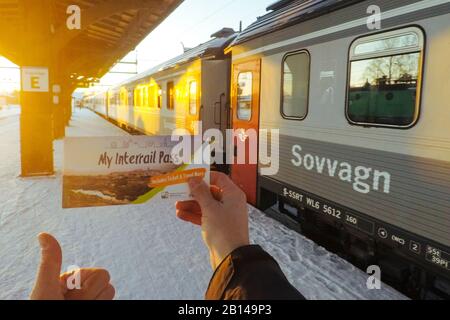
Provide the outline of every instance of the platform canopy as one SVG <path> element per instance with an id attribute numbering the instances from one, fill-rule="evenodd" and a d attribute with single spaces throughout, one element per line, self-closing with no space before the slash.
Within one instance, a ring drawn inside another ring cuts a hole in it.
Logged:
<path id="1" fill-rule="evenodd" d="M 50 28 L 49 32 L 45 37 L 41 37 L 44 44 L 51 47 L 52 58 L 60 61 L 59 65 L 64 69 L 64 74 L 82 79 L 90 79 L 99 78 L 109 71 L 112 65 L 133 49 L 180 4 L 183 0 L 0 0 L 0 54 L 18 65 L 28 64 L 23 57 L 24 44 L 26 49 L 33 51 L 33 36 L 28 33 L 35 31 L 28 26 L 30 18 L 38 24 L 46 24 Z M 81 29 L 70 30 L 67 26 L 67 20 L 71 17 L 73 4 L 81 8 Z M 43 7 L 46 11 L 43 16 L 38 16 Z M 40 31 L 40 26 L 36 26 L 36 32 Z"/>
<path id="2" fill-rule="evenodd" d="M 70 123 L 72 112 L 72 93 L 78 87 L 86 87 L 104 75 L 121 59 L 132 50 L 180 4 L 183 0 L 0 0 L 0 54 L 21 67 L 21 147 L 22 177 L 52 175 L 54 171 L 53 162 L 53 140 L 65 137 L 65 127 Z"/>

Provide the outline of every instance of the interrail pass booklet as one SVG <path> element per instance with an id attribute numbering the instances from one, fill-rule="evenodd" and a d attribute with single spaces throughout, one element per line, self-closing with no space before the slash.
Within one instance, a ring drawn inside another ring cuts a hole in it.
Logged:
<path id="1" fill-rule="evenodd" d="M 209 165 L 175 164 L 172 157 L 172 150 L 179 142 L 171 142 L 171 137 L 159 136 L 131 136 L 133 137 L 65 138 L 64 145 L 63 194 L 63 208 L 76 208 L 121 205 L 143 204 L 156 197 L 162 199 L 176 201 L 189 199 L 188 179 L 192 177 L 202 177 L 209 183 Z"/>

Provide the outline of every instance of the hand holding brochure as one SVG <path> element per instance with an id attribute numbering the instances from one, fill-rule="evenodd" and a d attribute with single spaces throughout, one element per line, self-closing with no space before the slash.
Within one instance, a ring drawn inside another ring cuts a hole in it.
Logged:
<path id="1" fill-rule="evenodd" d="M 133 136 L 131 137 L 90 138 L 65 138 L 64 155 L 63 190 L 63 208 L 73 208 L 141 204 L 147 202 L 155 197 L 176 201 L 189 199 L 188 179 L 194 177 L 203 177 L 209 183 L 209 165 L 177 164 L 173 161 L 172 150 L 178 142 L 173 142 L 169 137 Z"/>

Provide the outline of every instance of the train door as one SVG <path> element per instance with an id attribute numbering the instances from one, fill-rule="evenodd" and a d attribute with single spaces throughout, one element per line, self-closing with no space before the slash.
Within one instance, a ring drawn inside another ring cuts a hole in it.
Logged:
<path id="1" fill-rule="evenodd" d="M 202 84 L 201 107 L 201 114 L 200 118 L 203 125 L 203 131 L 210 129 L 219 129 L 225 137 L 227 127 L 229 122 L 227 118 L 228 112 L 227 104 L 229 103 L 228 98 L 230 96 L 229 92 L 230 80 L 230 59 L 224 60 L 206 60 L 202 62 Z"/>
<path id="2" fill-rule="evenodd" d="M 189 78 L 187 82 L 187 95 L 186 129 L 195 135 L 200 134 L 201 136 L 202 132 L 197 132 L 197 123 L 200 119 L 200 109 L 201 85 L 199 77 L 195 76 Z"/>
<path id="3" fill-rule="evenodd" d="M 202 62 L 202 83 L 201 106 L 201 114 L 200 118 L 202 122 L 203 133 L 210 129 L 220 130 L 224 138 L 226 135 L 226 131 L 229 127 L 229 103 L 231 79 L 231 58 L 217 60 L 206 60 Z M 218 171 L 229 173 L 229 166 L 224 162 L 226 154 L 218 148 L 212 152 L 212 156 L 216 159 L 220 159 L 219 163 L 213 163 L 212 169 Z"/>
<path id="4" fill-rule="evenodd" d="M 233 70 L 232 105 L 232 126 L 236 136 L 235 141 L 236 146 L 240 143 L 238 139 L 245 143 L 245 164 L 238 164 L 238 155 L 239 149 L 235 146 L 234 155 L 234 163 L 231 168 L 231 176 L 234 182 L 246 193 L 248 202 L 253 205 L 256 205 L 257 191 L 257 172 L 259 128 L 260 88 L 261 59 L 256 60 L 234 65 Z M 255 133 L 253 135 L 247 130 L 251 130 Z"/>

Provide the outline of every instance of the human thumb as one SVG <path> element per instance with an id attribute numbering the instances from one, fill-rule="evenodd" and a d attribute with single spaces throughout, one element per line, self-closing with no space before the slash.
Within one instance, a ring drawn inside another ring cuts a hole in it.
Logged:
<path id="1" fill-rule="evenodd" d="M 188 181 L 188 182 L 190 190 L 192 196 L 198 203 L 202 209 L 203 210 L 209 207 L 215 203 L 216 201 L 211 193 L 211 189 L 210 188 L 202 178 L 193 178 Z M 203 212 L 203 214 L 208 214 L 205 212 Z"/>
<path id="2" fill-rule="evenodd" d="M 62 261 L 62 250 L 57 240 L 53 236 L 43 233 L 38 236 L 41 249 L 41 259 L 36 281 L 31 297 L 31 299 L 44 300 L 54 300 L 63 299 L 60 282 L 60 276 Z"/>

